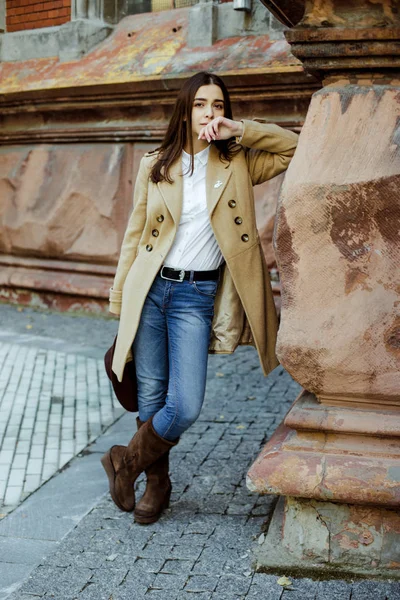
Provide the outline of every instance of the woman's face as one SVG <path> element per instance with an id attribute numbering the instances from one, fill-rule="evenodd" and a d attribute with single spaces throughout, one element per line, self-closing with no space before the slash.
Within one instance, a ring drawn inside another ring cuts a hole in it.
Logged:
<path id="1" fill-rule="evenodd" d="M 193 102 L 192 113 L 192 135 L 198 137 L 201 129 L 216 117 L 220 116 L 224 116 L 224 99 L 222 91 L 220 87 L 214 84 L 208 84 L 200 87 L 197 91 Z"/>

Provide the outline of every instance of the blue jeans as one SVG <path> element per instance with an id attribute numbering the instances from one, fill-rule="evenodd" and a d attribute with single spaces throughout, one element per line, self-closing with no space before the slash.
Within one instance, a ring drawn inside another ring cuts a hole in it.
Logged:
<path id="1" fill-rule="evenodd" d="M 209 342 L 214 309 L 214 301 L 218 285 L 218 281 L 186 281 L 180 282 L 164 280 L 158 274 L 145 301 L 139 325 L 133 345 L 133 350 L 138 386 L 138 395 L 139 417 L 141 421 L 146 421 L 153 416 L 153 426 L 157 433 L 165 439 L 172 441 L 179 437 L 198 417 L 203 403 L 205 391 Z"/>

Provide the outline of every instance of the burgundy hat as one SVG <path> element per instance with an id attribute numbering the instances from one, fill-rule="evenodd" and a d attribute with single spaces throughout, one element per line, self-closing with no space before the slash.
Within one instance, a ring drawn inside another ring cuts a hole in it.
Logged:
<path id="1" fill-rule="evenodd" d="M 126 363 L 123 374 L 122 381 L 119 383 L 116 374 L 111 370 L 117 337 L 116 336 L 112 345 L 107 351 L 104 357 L 104 361 L 106 373 L 112 384 L 116 397 L 125 410 L 132 412 L 138 412 L 137 388 L 137 384 L 135 367 L 133 360 Z"/>

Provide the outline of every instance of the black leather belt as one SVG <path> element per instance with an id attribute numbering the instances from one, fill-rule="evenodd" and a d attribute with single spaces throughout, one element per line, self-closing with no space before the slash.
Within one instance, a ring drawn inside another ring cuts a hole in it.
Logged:
<path id="1" fill-rule="evenodd" d="M 159 274 L 163 279 L 181 282 L 185 280 L 200 281 L 214 280 L 218 280 L 219 276 L 219 269 L 212 270 L 206 271 L 188 271 L 170 268 L 170 267 L 163 266 L 160 271 Z"/>

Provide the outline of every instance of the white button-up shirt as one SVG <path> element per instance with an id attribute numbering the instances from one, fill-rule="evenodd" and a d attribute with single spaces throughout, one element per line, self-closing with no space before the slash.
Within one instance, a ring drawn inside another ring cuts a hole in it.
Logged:
<path id="1" fill-rule="evenodd" d="M 209 146 L 202 151 L 194 155 L 194 170 L 192 175 L 188 174 L 190 170 L 190 155 L 183 151 L 182 156 L 183 188 L 183 202 L 180 222 L 174 242 L 164 262 L 165 266 L 178 269 L 202 271 L 216 269 L 223 263 L 223 257 L 211 227 L 206 200 L 206 171 L 209 153 Z"/>

